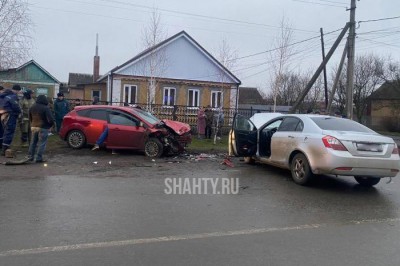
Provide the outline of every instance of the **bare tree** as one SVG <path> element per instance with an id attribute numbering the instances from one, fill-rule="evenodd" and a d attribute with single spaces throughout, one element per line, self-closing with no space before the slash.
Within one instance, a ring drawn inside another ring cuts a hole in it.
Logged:
<path id="1" fill-rule="evenodd" d="M 157 9 L 153 9 L 148 24 L 143 28 L 142 33 L 142 39 L 143 45 L 145 49 L 150 49 L 149 60 L 142 63 L 144 64 L 142 68 L 145 75 L 149 77 L 149 80 L 147 96 L 147 104 L 149 109 L 151 110 L 152 106 L 155 102 L 156 89 L 158 85 L 157 78 L 161 78 L 167 67 L 167 60 L 165 50 L 161 47 L 158 49 L 152 49 L 159 43 L 166 39 L 166 33 L 161 23 L 161 16 Z"/>
<path id="2" fill-rule="evenodd" d="M 366 111 L 367 107 L 367 99 L 371 94 L 374 91 L 384 82 L 384 70 L 385 60 L 382 58 L 372 54 L 370 54 L 363 56 L 356 57 L 355 70 L 354 99 L 355 109 L 355 113 L 358 121 L 362 121 L 362 118 Z"/>
<path id="3" fill-rule="evenodd" d="M 29 12 L 28 6 L 28 2 L 23 0 L 0 0 L 0 70 L 12 67 L 22 63 L 29 55 L 32 44 L 32 39 L 31 35 L 32 27 L 32 23 Z"/>
<path id="4" fill-rule="evenodd" d="M 280 24 L 281 25 L 279 33 L 275 39 L 275 50 L 270 53 L 270 57 L 271 67 L 273 71 L 271 79 L 274 107 L 273 111 L 276 111 L 277 100 L 280 90 L 282 89 L 284 77 L 285 74 L 289 65 L 290 58 L 292 54 L 292 48 L 288 45 L 291 43 L 293 36 L 293 31 L 290 24 L 286 21 L 285 17 L 283 17 Z"/>
<path id="5" fill-rule="evenodd" d="M 214 144 L 216 144 L 217 136 L 222 132 L 220 132 L 224 118 L 223 109 L 222 110 L 223 104 L 223 100 L 224 90 L 227 86 L 230 81 L 226 73 L 225 69 L 220 68 L 217 73 L 217 78 L 220 83 L 219 91 L 221 92 L 221 97 L 217 97 L 216 104 L 218 108 L 217 113 L 215 116 L 214 129 Z M 238 56 L 237 51 L 230 46 L 227 40 L 224 37 L 218 49 L 217 58 L 224 67 L 229 70 L 235 68 L 237 61 Z M 236 100 L 236 94 L 230 93 L 230 99 L 229 97 L 230 106 L 235 106 Z M 231 90 L 233 88 L 227 88 Z"/>
<path id="6" fill-rule="evenodd" d="M 223 38 L 218 50 L 218 57 L 217 57 L 219 61 L 226 69 L 230 70 L 234 69 L 237 65 L 237 61 L 238 55 L 237 50 L 233 49 L 229 44 L 226 38 Z M 226 72 L 222 69 L 220 69 L 217 74 L 219 82 L 223 84 L 222 85 L 221 91 L 223 90 L 222 89 L 229 80 L 227 78 Z M 234 106 L 236 101 L 236 97 L 231 93 L 230 102 L 230 106 Z M 220 102 L 221 106 L 224 104 Z"/>
<path id="7" fill-rule="evenodd" d="M 387 78 L 388 60 L 373 54 L 359 55 L 355 61 L 354 73 L 355 77 L 354 82 L 354 105 L 355 115 L 358 121 L 362 122 L 363 117 L 367 111 L 368 98 L 377 88 L 385 82 L 385 76 Z M 335 95 L 335 101 L 341 111 L 345 102 L 345 95 L 346 87 L 345 74 L 339 79 L 338 89 Z M 346 73 L 346 64 L 342 73 Z"/>

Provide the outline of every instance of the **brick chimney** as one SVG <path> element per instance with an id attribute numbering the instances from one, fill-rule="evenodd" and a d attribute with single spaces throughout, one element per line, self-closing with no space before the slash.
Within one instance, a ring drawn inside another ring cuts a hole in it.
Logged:
<path id="1" fill-rule="evenodd" d="M 96 34 L 96 49 L 94 58 L 93 71 L 93 82 L 96 82 L 99 77 L 100 61 L 100 57 L 98 55 L 98 34 Z"/>

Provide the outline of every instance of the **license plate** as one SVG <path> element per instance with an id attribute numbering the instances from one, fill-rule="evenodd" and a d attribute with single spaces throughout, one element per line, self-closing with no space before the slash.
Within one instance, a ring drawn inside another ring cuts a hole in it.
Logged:
<path id="1" fill-rule="evenodd" d="M 382 146 L 381 144 L 362 143 L 357 143 L 356 146 L 358 151 L 366 151 L 377 152 L 381 152 L 383 151 Z"/>

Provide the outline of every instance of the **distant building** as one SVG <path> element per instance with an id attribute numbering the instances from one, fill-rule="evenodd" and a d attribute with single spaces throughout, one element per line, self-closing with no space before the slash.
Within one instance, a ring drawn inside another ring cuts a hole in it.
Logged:
<path id="1" fill-rule="evenodd" d="M 378 129 L 387 129 L 388 123 L 394 124 L 399 122 L 400 114 L 400 81 L 388 81 L 381 86 L 368 97 L 368 102 L 367 115 L 369 118 L 368 125 Z"/>
<path id="2" fill-rule="evenodd" d="M 0 71 L 0 85 L 6 88 L 11 88 L 14 84 L 18 84 L 22 87 L 26 89 L 31 89 L 36 96 L 42 94 L 51 97 L 55 97 L 59 91 L 61 83 L 52 75 L 35 61 L 31 60 L 17 68 L 12 68 Z"/>
<path id="3" fill-rule="evenodd" d="M 146 50 L 105 74 L 99 81 L 107 82 L 107 93 L 108 101 L 121 104 L 126 103 L 152 104 L 161 105 L 167 108 L 176 105 L 182 105 L 196 108 L 202 106 L 232 108 L 236 107 L 236 98 L 240 80 L 227 69 L 190 36 L 184 30 Z M 158 64 L 156 73 L 149 65 Z"/>
<path id="4" fill-rule="evenodd" d="M 107 96 L 106 83 L 103 81 L 98 81 L 100 74 L 100 57 L 98 54 L 98 36 L 96 36 L 96 46 L 95 55 L 93 61 L 93 74 L 81 73 L 69 73 L 68 85 L 68 98 L 73 99 L 78 99 L 83 100 L 87 102 L 91 102 L 96 95 L 100 101 L 107 102 Z"/>

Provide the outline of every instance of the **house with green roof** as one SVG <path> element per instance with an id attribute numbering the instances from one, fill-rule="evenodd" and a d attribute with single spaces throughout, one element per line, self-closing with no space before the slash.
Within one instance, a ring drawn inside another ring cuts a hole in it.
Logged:
<path id="1" fill-rule="evenodd" d="M 55 98 L 59 91 L 61 82 L 59 81 L 52 75 L 35 61 L 31 60 L 26 63 L 16 68 L 5 69 L 0 71 L 0 85 L 6 88 L 11 88 L 14 84 L 18 84 L 25 89 L 31 89 L 36 95 L 40 95 L 40 94 Z"/>

